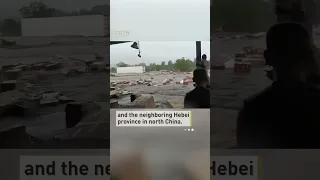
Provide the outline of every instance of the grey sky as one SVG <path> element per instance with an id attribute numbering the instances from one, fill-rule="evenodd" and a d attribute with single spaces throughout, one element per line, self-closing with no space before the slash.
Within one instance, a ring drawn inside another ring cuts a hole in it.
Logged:
<path id="1" fill-rule="evenodd" d="M 210 0 L 110 0 L 111 9 L 110 15 L 111 41 L 129 40 L 152 41 L 193 41 L 197 40 L 210 41 Z M 128 31 L 127 35 L 119 35 L 119 31 Z"/>
<path id="2" fill-rule="evenodd" d="M 140 58 L 137 56 L 138 50 L 131 48 L 132 43 L 127 43 L 115 45 L 110 46 L 110 65 L 114 65 L 120 62 L 124 62 L 131 65 L 142 63 L 150 64 L 151 63 L 160 63 L 165 60 L 166 62 L 170 60 L 174 61 L 179 58 L 184 57 L 188 58 L 192 60 L 196 57 L 196 41 L 172 42 L 166 42 L 162 41 L 158 42 L 146 41 L 141 41 L 140 44 L 141 53 L 142 57 Z M 207 42 L 202 42 L 202 54 L 206 53 L 209 58 L 210 56 L 210 41 L 205 41 Z"/>
<path id="3" fill-rule="evenodd" d="M 42 0 L 43 2 L 49 6 L 60 9 L 65 10 L 76 10 L 82 8 L 90 8 L 96 5 L 99 5 L 108 4 L 109 0 Z M 34 0 L 0 0 L 0 19 L 2 19 L 12 17 L 19 17 L 18 10 L 21 6 L 25 5 Z"/>

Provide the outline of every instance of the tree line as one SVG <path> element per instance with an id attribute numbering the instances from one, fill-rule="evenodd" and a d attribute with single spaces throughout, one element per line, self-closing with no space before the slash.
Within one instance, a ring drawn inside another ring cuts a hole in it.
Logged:
<path id="1" fill-rule="evenodd" d="M 161 64 L 151 63 L 148 66 L 147 64 L 143 63 L 132 65 L 127 64 L 123 62 L 116 64 L 117 67 L 123 67 L 140 66 L 144 66 L 146 71 L 148 72 L 153 71 L 167 70 L 172 71 L 189 72 L 193 71 L 196 67 L 196 63 L 194 59 L 194 61 L 191 61 L 190 59 L 182 57 L 178 59 L 174 62 L 170 60 L 167 62 L 163 61 Z M 112 73 L 116 73 L 116 67 L 112 67 L 111 70 Z"/>
<path id="2" fill-rule="evenodd" d="M 70 16 L 91 15 L 109 15 L 109 11 L 110 11 L 109 5 L 99 5 L 95 6 L 90 9 L 81 9 L 77 11 L 65 11 L 58 9 L 50 7 L 44 3 L 40 0 L 36 0 L 31 2 L 27 5 L 26 6 L 22 6 L 18 11 L 21 17 L 24 18 L 35 18 L 56 17 Z M 21 36 L 21 22 L 20 20 L 12 19 L 4 19 L 4 20 L 0 22 L 0 32 L 1 32 L 3 36 Z"/>

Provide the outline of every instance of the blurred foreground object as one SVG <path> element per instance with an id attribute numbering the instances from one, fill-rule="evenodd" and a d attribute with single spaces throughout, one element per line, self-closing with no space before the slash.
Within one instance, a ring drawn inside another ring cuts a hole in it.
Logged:
<path id="1" fill-rule="evenodd" d="M 145 165 L 142 158 L 140 154 L 134 154 L 120 159 L 115 162 L 112 163 L 112 172 L 111 179 L 114 180 L 151 180 L 150 175 L 149 177 L 148 169 Z"/>
<path id="2" fill-rule="evenodd" d="M 188 156 L 185 161 L 185 167 L 188 175 L 191 176 L 189 179 L 200 180 L 210 180 L 210 169 L 207 167 L 210 167 L 210 153 L 208 149 L 204 150 L 193 152 L 189 155 Z"/>
<path id="3" fill-rule="evenodd" d="M 274 0 L 275 4 L 275 10 L 277 15 L 277 19 L 278 23 L 283 22 L 289 21 L 298 23 L 304 26 L 309 33 L 311 38 L 313 39 L 313 28 L 316 23 L 317 25 L 317 8 L 316 10 L 317 5 L 315 0 Z M 318 49 L 313 42 L 312 46 L 314 51 L 314 56 L 316 60 L 314 66 L 310 67 L 310 73 L 312 77 L 309 78 L 314 79 L 320 79 L 320 54 Z"/>

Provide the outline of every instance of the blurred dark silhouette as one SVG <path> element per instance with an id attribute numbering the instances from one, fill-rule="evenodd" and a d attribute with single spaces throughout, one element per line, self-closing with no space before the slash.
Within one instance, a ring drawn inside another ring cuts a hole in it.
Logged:
<path id="1" fill-rule="evenodd" d="M 195 83 L 196 84 L 194 89 L 186 94 L 184 101 L 184 108 L 210 108 L 210 89 L 207 88 L 209 84 L 209 79 L 207 71 L 205 69 L 199 68 L 201 69 L 196 69 L 193 73 L 193 80 Z"/>
<path id="2" fill-rule="evenodd" d="M 209 68 L 209 62 L 207 60 L 207 55 L 205 54 L 203 54 L 201 60 L 200 67 L 206 70 L 210 69 Z"/>
<path id="3" fill-rule="evenodd" d="M 281 148 L 287 149 L 306 148 L 320 148 L 320 143 L 318 140 L 318 136 L 320 128 L 320 104 L 320 90 L 305 81 L 309 75 L 309 70 L 315 60 L 312 50 L 311 43 L 311 39 L 307 30 L 299 24 L 289 23 L 280 23 L 275 25 L 269 29 L 266 40 L 267 48 L 264 54 L 266 60 L 266 64 L 273 67 L 272 77 L 273 83 L 263 91 L 244 101 L 243 109 L 239 113 L 237 121 L 237 148 L 251 148 L 255 149 L 264 148 L 276 149 Z"/>

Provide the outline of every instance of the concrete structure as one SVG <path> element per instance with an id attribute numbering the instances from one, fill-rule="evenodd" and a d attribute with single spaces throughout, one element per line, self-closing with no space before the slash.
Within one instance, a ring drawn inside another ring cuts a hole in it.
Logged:
<path id="1" fill-rule="evenodd" d="M 68 16 L 62 17 L 40 18 L 29 18 L 21 20 L 22 25 L 22 36 L 81 36 L 94 36 L 101 37 L 109 35 L 109 31 L 108 24 L 106 16 L 100 15 L 87 15 L 83 16 Z"/>
<path id="2" fill-rule="evenodd" d="M 144 73 L 145 71 L 145 67 L 143 66 L 134 66 L 132 67 L 117 67 L 117 73 Z"/>

